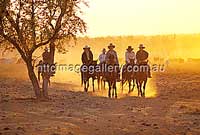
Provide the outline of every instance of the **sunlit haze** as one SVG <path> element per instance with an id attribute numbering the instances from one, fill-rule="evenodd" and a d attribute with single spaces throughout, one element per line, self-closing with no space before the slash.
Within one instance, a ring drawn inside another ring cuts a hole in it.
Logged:
<path id="1" fill-rule="evenodd" d="M 160 34 L 183 33 L 200 33 L 200 20 L 199 16 L 200 10 L 200 0 L 89 0 L 89 8 L 84 9 L 84 16 L 88 25 L 88 30 L 87 35 L 94 37 L 98 36 L 102 36 L 131 35 L 150 35 Z"/>

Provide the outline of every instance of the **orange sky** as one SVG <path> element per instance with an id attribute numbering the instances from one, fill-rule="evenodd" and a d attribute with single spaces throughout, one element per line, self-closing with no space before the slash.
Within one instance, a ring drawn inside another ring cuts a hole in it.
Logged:
<path id="1" fill-rule="evenodd" d="M 88 29 L 87 36 L 91 36 L 94 37 L 98 36 L 119 35 L 139 35 L 143 34 L 147 35 L 156 34 L 160 34 L 183 33 L 200 33 L 200 0 L 88 0 L 90 8 L 84 8 L 84 17 L 88 25 Z"/>

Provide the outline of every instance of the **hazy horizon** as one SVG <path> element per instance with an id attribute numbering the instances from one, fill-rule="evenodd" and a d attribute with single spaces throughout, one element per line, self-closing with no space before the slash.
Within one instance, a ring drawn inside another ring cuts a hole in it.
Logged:
<path id="1" fill-rule="evenodd" d="M 92 38 L 90 39 L 96 38 L 100 38 L 115 37 L 138 37 L 142 36 L 147 37 L 162 36 L 173 36 L 171 35 L 179 36 L 183 35 L 187 36 L 200 35 L 200 32 L 195 32 L 197 33 L 170 33 L 158 34 L 154 33 L 156 34 L 138 34 L 128 35 L 130 34 L 124 35 L 95 35 L 97 36 L 93 35 L 95 36 L 84 34 L 86 35 L 80 35 L 82 36 L 78 35 L 77 38 Z"/>

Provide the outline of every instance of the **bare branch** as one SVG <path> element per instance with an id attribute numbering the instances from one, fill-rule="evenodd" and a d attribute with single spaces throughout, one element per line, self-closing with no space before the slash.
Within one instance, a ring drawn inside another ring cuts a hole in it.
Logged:
<path id="1" fill-rule="evenodd" d="M 1 35 L 2 36 L 14 46 L 18 51 L 24 60 L 26 60 L 27 59 L 25 54 L 23 50 L 21 49 L 19 45 L 16 41 L 16 40 L 10 37 L 5 34 L 4 33 L 2 29 L 0 27 L 0 31 Z"/>

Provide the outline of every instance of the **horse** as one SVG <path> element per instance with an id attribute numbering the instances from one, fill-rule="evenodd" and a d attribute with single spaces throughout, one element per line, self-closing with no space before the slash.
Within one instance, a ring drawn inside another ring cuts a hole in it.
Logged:
<path id="1" fill-rule="evenodd" d="M 141 96 L 141 97 L 145 97 L 145 91 L 146 85 L 148 78 L 147 74 L 147 70 L 146 67 L 147 69 L 147 64 L 146 63 L 144 64 L 139 64 L 137 65 L 139 70 L 136 72 L 136 81 L 138 92 L 138 96 L 142 95 Z"/>
<path id="2" fill-rule="evenodd" d="M 106 80 L 108 83 L 109 88 L 108 92 L 108 96 L 109 98 L 113 97 L 117 98 L 117 90 L 116 85 L 118 74 L 118 72 L 115 67 L 116 67 L 116 64 L 114 60 L 114 55 L 110 55 L 109 60 L 107 67 L 109 67 L 106 69 L 110 69 L 111 67 L 112 71 L 106 71 Z M 112 94 L 111 96 L 111 92 L 112 90 Z"/>
<path id="3" fill-rule="evenodd" d="M 135 64 L 134 59 L 131 59 L 130 62 L 130 64 L 127 64 L 123 66 L 122 74 L 122 78 L 121 82 L 122 90 L 123 92 L 124 85 L 127 81 L 129 85 L 129 89 L 128 93 L 129 93 L 133 92 L 135 85 L 136 76 L 134 75 L 136 74 L 133 69 L 134 69 Z M 132 87 L 132 83 L 133 81 L 133 85 Z"/>
<path id="4" fill-rule="evenodd" d="M 43 90 L 42 93 L 43 91 L 43 96 L 46 98 L 48 98 L 48 90 L 47 92 L 48 84 L 50 87 L 50 77 L 53 77 L 55 75 L 56 71 L 56 63 L 52 64 L 48 64 L 48 63 L 41 62 L 39 66 L 38 67 L 39 71 L 39 75 L 41 74 L 43 81 L 42 86 Z"/>
<path id="5" fill-rule="evenodd" d="M 89 79 L 92 78 L 93 93 L 94 91 L 95 93 L 94 86 L 94 81 L 97 77 L 97 72 L 96 74 L 95 69 L 97 65 L 97 61 L 92 61 L 91 64 L 87 65 L 82 65 L 81 68 L 81 82 L 82 86 L 84 83 L 84 91 L 87 92 L 88 92 L 89 84 Z M 87 69 L 82 69 L 85 68 Z M 91 70 L 92 68 L 92 72 Z"/>
<path id="6" fill-rule="evenodd" d="M 42 80 L 39 78 L 43 77 L 41 78 L 43 79 L 47 77 L 48 81 L 48 85 L 50 86 L 51 85 L 50 78 L 51 76 L 52 78 L 55 74 L 56 63 L 54 64 L 45 64 L 41 59 L 39 62 L 35 67 L 37 68 L 38 72 L 38 74 L 37 79 L 40 84 L 40 80 Z M 55 71 L 50 71 L 50 69 L 54 70 Z M 48 67 L 50 68 L 47 68 Z"/>
<path id="7" fill-rule="evenodd" d="M 105 65 L 107 64 L 103 63 L 102 63 L 98 64 L 98 65 L 100 69 L 99 73 L 98 71 L 97 74 L 98 86 L 98 90 L 100 90 L 100 85 L 102 90 L 102 87 L 105 91 L 105 82 L 106 84 L 105 75 L 105 67 L 106 69 Z"/>

